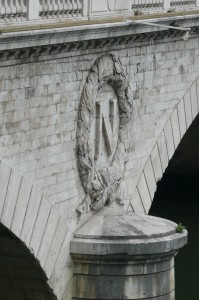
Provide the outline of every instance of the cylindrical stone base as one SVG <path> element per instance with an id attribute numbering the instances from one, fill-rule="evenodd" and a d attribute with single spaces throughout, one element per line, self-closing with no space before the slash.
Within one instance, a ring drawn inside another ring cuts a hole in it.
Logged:
<path id="1" fill-rule="evenodd" d="M 157 218 L 148 216 L 140 216 L 133 213 L 129 213 L 118 211 L 113 211 L 107 208 L 105 208 L 94 216 L 77 231 L 71 245 L 71 251 L 74 262 L 74 292 L 73 299 L 92 300 L 118 300 L 122 299 L 135 300 L 175 300 L 174 259 L 174 257 L 180 247 L 186 244 L 187 238 L 187 232 L 180 234 L 176 233 L 176 224 L 167 220 Z"/>
<path id="2" fill-rule="evenodd" d="M 75 255 L 74 257 L 75 265 L 75 270 L 74 281 L 75 287 L 74 294 L 74 298 L 79 299 L 113 299 L 117 300 L 122 299 L 136 299 L 173 300 L 175 299 L 174 286 L 174 260 L 172 256 L 152 258 L 148 257 L 143 258 L 139 257 L 115 256 L 114 257 L 102 258 L 91 256 L 85 259 Z"/>

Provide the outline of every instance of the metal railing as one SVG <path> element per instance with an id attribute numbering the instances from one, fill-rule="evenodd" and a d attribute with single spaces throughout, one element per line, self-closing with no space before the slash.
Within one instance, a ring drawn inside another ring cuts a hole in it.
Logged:
<path id="1" fill-rule="evenodd" d="M 151 13 L 159 11 L 168 11 L 169 9 L 182 10 L 187 10 L 199 6 L 199 0 L 99 0 L 28 0 L 0 0 L 0 22 L 19 22 L 25 20 L 34 20 L 57 19 L 73 19 L 82 18 L 86 19 L 93 18 L 102 18 L 108 16 L 138 14 L 146 11 Z"/>

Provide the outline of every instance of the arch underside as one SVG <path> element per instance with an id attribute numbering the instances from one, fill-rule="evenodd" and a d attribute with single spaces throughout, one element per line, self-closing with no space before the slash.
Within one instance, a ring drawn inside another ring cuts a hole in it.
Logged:
<path id="1" fill-rule="evenodd" d="M 150 208 L 152 203 L 157 186 L 157 182 L 162 178 L 163 174 L 169 163 L 182 138 L 188 129 L 199 112 L 199 78 L 197 78 L 189 88 L 186 92 L 183 97 L 174 108 L 161 132 L 156 141 L 148 158 L 140 174 L 131 202 L 129 206 L 129 210 L 133 210 L 135 213 L 148 214 Z"/>
<path id="2" fill-rule="evenodd" d="M 67 282 L 61 281 L 61 286 L 59 280 L 64 275 L 63 271 L 67 263 L 68 257 L 65 253 L 68 245 L 68 240 L 66 240 L 66 235 L 68 231 L 67 223 L 61 218 L 52 205 L 45 197 L 37 186 L 33 184 L 31 180 L 28 179 L 17 171 L 9 166 L 4 161 L 0 161 L 0 223 L 11 233 L 15 235 L 15 239 L 19 239 L 20 243 L 25 245 L 27 251 L 32 254 L 32 259 L 38 262 L 41 270 L 46 275 L 46 285 L 52 287 L 54 294 L 61 300 L 66 288 Z M 39 299 L 51 299 L 50 297 L 44 298 L 38 298 Z M 0 247 L 1 245 L 1 236 L 0 238 Z M 10 300 L 13 298 L 8 298 L 4 298 Z M 30 273 L 33 271 L 30 268 Z M 37 300 L 34 297 L 32 299 Z M 18 298 L 21 300 L 24 298 Z M 58 298 L 52 298 L 53 300 Z"/>
<path id="3" fill-rule="evenodd" d="M 47 283 L 47 278 L 44 272 L 41 268 L 38 262 L 30 252 L 28 248 L 17 238 L 7 229 L 0 223 L 0 288 L 0 299 L 5 300 L 23 300 L 27 299 L 32 300 L 40 299 L 47 300 L 56 300 L 56 297 L 52 293 Z"/>

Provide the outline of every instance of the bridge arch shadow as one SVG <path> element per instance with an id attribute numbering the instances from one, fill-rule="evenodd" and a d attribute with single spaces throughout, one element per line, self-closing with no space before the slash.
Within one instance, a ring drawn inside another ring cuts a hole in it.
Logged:
<path id="1" fill-rule="evenodd" d="M 197 283 L 198 275 L 198 269 L 199 265 L 198 261 L 199 245 L 198 237 L 199 221 L 198 215 L 199 211 L 199 198 L 198 194 L 199 178 L 199 114 L 193 122 L 182 139 L 173 156 L 162 178 L 157 184 L 157 188 L 152 205 L 150 209 L 149 214 L 164 218 L 169 219 L 177 223 L 182 222 L 187 228 L 189 233 L 188 244 L 179 254 L 176 258 L 176 300 L 196 299 L 198 295 Z"/>
<path id="2" fill-rule="evenodd" d="M 182 140 L 184 135 L 189 132 L 189 128 L 194 121 L 199 112 L 199 78 L 197 78 L 189 88 L 183 97 L 174 108 L 169 117 L 155 143 L 149 156 L 146 161 L 138 180 L 129 208 L 130 210 L 132 209 L 135 213 L 148 214 L 154 198 L 155 192 L 157 188 L 157 184 L 161 179 L 170 161 L 175 153 L 175 157 L 180 152 L 175 150 L 177 150 L 178 146 Z"/>
<path id="3" fill-rule="evenodd" d="M 0 223 L 0 299 L 5 300 L 55 300 L 57 299 L 53 294 L 47 282 L 47 278 L 39 263 L 22 241 L 16 237 L 13 233 Z"/>

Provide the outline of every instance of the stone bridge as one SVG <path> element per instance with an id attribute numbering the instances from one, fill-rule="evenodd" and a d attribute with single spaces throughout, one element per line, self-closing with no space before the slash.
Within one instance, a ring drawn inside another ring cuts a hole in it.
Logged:
<path id="1" fill-rule="evenodd" d="M 179 143 L 199 111 L 199 16 L 195 10 L 174 12 L 170 14 L 162 12 L 134 17 L 130 14 L 129 3 L 124 10 L 119 11 L 118 16 L 114 19 L 114 8 L 105 14 L 106 19 L 87 18 L 85 13 L 77 20 L 76 16 L 71 21 L 45 18 L 46 14 L 37 13 L 38 21 L 33 22 L 35 10 L 29 12 L 30 22 L 22 18 L 19 23 L 13 19 L 13 11 L 6 15 L 1 12 L 2 24 L 0 31 L 0 173 L 0 217 L 2 237 L 0 241 L 4 250 L 0 256 L 8 255 L 15 265 L 15 271 L 1 273 L 8 287 L 14 287 L 10 282 L 10 275 L 20 287 L 19 296 L 10 299 L 47 299 L 70 300 L 73 294 L 73 262 L 70 256 L 70 243 L 77 228 L 105 204 L 111 207 L 117 205 L 126 210 L 141 214 L 148 214 L 156 189 L 156 184 L 161 178 Z M 34 276 L 29 276 L 31 268 L 35 270 Z M 100 12 L 96 4 L 96 15 Z"/>

